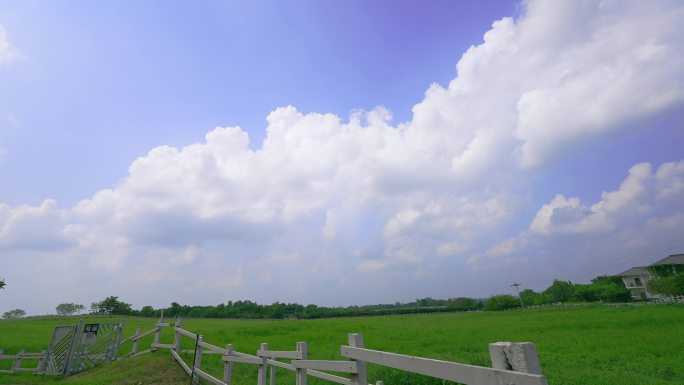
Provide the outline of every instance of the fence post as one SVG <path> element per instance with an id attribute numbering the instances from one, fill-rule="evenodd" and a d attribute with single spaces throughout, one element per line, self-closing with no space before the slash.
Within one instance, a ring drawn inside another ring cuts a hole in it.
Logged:
<path id="1" fill-rule="evenodd" d="M 19 353 L 17 353 L 14 363 L 13 370 L 16 374 L 21 367 L 21 366 L 23 358 L 23 354 L 25 353 L 25 350 L 22 349 Z"/>
<path id="2" fill-rule="evenodd" d="M 174 327 L 175 333 L 174 342 L 174 346 L 173 350 L 177 353 L 181 353 L 180 352 L 181 334 Z M 176 327 L 181 328 L 182 328 L 182 320 L 178 319 L 177 324 L 176 322 Z"/>
<path id="3" fill-rule="evenodd" d="M 197 341 L 195 353 L 195 357 L 192 370 L 193 375 L 192 382 L 193 384 L 197 384 L 200 378 L 198 374 L 195 374 L 195 369 L 201 369 L 201 365 L 203 352 L 203 348 L 200 344 L 203 342 L 203 338 L 202 334 L 197 336 Z"/>
<path id="4" fill-rule="evenodd" d="M 233 362 L 224 361 L 224 369 L 223 382 L 226 384 L 230 385 L 232 377 L 232 372 Z M 233 348 L 232 344 L 227 344 L 226 347 L 226 355 L 229 356 L 233 355 Z"/>
<path id="5" fill-rule="evenodd" d="M 157 323 L 156 326 L 156 330 L 154 340 L 151 351 L 155 352 L 159 349 L 155 346 L 160 343 L 161 331 L 161 324 L 163 321 L 163 309 L 161 312 L 160 318 Z"/>
<path id="6" fill-rule="evenodd" d="M 296 368 L 296 385 L 307 385 L 307 370 L 303 368 Z M 306 360 L 308 353 L 308 346 L 306 342 L 297 342 L 298 359 Z"/>
<path id="7" fill-rule="evenodd" d="M 357 364 L 357 373 L 351 375 L 350 379 L 352 385 L 368 385 L 367 379 L 365 362 L 356 360 Z M 348 340 L 349 346 L 353 347 L 364 348 L 364 342 L 363 335 L 359 333 L 348 334 Z"/>
<path id="8" fill-rule="evenodd" d="M 258 374 L 258 385 L 266 385 L 267 371 L 268 366 L 267 357 L 261 357 L 262 361 L 262 362 L 259 367 Z M 266 343 L 261 343 L 260 348 L 260 350 L 268 350 L 268 344 Z"/>
<path id="9" fill-rule="evenodd" d="M 141 333 L 141 332 L 140 328 L 137 328 L 135 334 L 133 341 L 133 345 L 132 350 L 129 354 L 130 355 L 136 354 L 138 352 L 139 346 L 139 336 Z"/>
<path id="10" fill-rule="evenodd" d="M 489 351 L 493 369 L 511 370 L 515 371 L 542 375 L 541 367 L 537 353 L 536 347 L 533 343 L 525 342 L 519 343 L 503 342 L 489 343 Z"/>
<path id="11" fill-rule="evenodd" d="M 120 346 L 121 344 L 125 322 L 126 321 L 122 321 L 116 326 L 115 345 L 112 354 L 111 361 L 117 361 L 119 357 Z"/>
<path id="12" fill-rule="evenodd" d="M 48 358 L 48 350 L 43 350 L 41 353 L 41 357 L 39 361 L 38 368 L 38 374 L 44 374 L 44 373 L 46 369 Z M 2 354 L 1 350 L 0 354 Z"/>

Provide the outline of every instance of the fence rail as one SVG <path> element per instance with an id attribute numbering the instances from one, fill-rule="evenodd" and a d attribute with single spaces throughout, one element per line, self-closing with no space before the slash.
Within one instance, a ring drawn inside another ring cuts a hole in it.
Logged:
<path id="1" fill-rule="evenodd" d="M 340 346 L 340 354 L 349 360 L 308 360 L 308 343 L 297 341 L 295 350 L 271 350 L 267 343 L 262 343 L 256 351 L 256 355 L 236 351 L 230 343 L 223 348 L 204 340 L 204 336 L 183 328 L 183 320 L 174 323 L 163 323 L 161 317 L 154 329 L 142 334 L 137 330 L 135 335 L 124 342 L 137 341 L 145 335 L 156 333 L 152 349 L 169 349 L 172 356 L 191 379 L 192 384 L 196 384 L 202 379 L 216 385 L 231 385 L 234 365 L 257 365 L 257 385 L 276 385 L 277 369 L 295 372 L 296 385 L 306 385 L 308 377 L 313 377 L 344 385 L 368 385 L 366 363 L 376 364 L 409 372 L 470 385 L 548 385 L 547 381 L 542 372 L 535 346 L 530 343 L 519 343 L 501 342 L 488 345 L 493 367 L 484 367 L 368 349 L 364 347 L 363 335 L 359 334 L 349 334 L 347 345 Z M 221 355 L 223 371 L 221 379 L 202 368 L 203 356 L 209 354 Z M 162 327 L 171 327 L 175 333 L 173 344 L 159 344 Z M 182 338 L 189 338 L 195 341 L 195 348 L 190 350 L 181 350 Z M 190 353 L 195 357 L 191 366 L 181 357 L 181 353 Z M 144 353 L 134 353 L 135 347 L 128 355 Z M 383 383 L 379 380 L 376 385 Z"/>
<path id="2" fill-rule="evenodd" d="M 26 352 L 23 350 L 16 354 L 6 355 L 0 348 L 0 360 L 12 360 L 11 369 L 0 370 L 0 373 L 11 374 L 15 374 L 19 372 L 32 372 L 38 374 L 43 374 L 45 373 L 48 360 L 48 354 L 47 350 L 37 353 Z M 22 367 L 24 360 L 37 361 L 37 365 L 34 367 Z"/>

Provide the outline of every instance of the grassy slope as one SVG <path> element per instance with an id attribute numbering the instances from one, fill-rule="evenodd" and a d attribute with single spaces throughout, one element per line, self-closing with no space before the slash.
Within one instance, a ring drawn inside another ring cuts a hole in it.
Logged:
<path id="1" fill-rule="evenodd" d="M 655 305 L 651 306 L 613 308 L 595 307 L 547 309 L 507 312 L 490 312 L 300 321 L 252 321 L 186 320 L 184 328 L 205 336 L 205 341 L 220 346 L 230 342 L 240 351 L 254 354 L 261 342 L 267 342 L 272 350 L 292 350 L 297 341 L 309 341 L 309 359 L 340 359 L 339 346 L 346 343 L 346 334 L 351 331 L 364 333 L 367 348 L 489 366 L 487 343 L 499 341 L 531 341 L 537 345 L 543 369 L 551 385 L 600 384 L 684 384 L 684 361 L 680 358 L 684 331 L 684 305 Z M 45 348 L 53 325 L 65 321 L 37 320 L 35 321 L 0 321 L 0 346 L 10 353 L 24 347 L 33 352 Z M 369 369 L 370 381 L 381 379 L 390 384 L 416 383 L 440 383 L 371 365 Z M 256 368 L 240 365 L 235 368 L 235 384 L 253 383 L 256 378 Z M 146 331 L 151 328 L 155 321 L 142 319 L 127 319 L 126 335 L 132 334 L 137 326 Z M 218 356 L 205 356 L 203 367 L 217 375 L 222 372 Z M 168 364 L 166 351 L 157 355 L 161 360 L 154 363 Z M 30 376 L 16 376 L 13 383 L 31 380 Z M 167 329 L 162 342 L 171 342 L 172 334 Z M 185 337 L 182 344 L 189 349 L 195 345 Z M 92 382 L 71 382 L 81 380 L 73 376 L 67 383 L 84 384 Z M 0 383 L 6 383 L 7 375 L 0 375 Z M 140 345 L 149 346 L 151 337 Z M 98 375 L 91 372 L 80 375 Z M 118 380 L 109 383 L 127 383 Z"/>

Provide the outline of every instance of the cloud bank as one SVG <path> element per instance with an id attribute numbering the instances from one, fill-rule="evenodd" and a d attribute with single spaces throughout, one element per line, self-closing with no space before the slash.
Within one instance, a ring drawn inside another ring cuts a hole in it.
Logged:
<path id="1" fill-rule="evenodd" d="M 248 134 L 238 127 L 218 127 L 208 133 L 204 141 L 181 148 L 158 146 L 131 164 L 128 176 L 112 188 L 103 190 L 71 207 L 62 209 L 49 199 L 38 207 L 0 205 L 0 250 L 23 261 L 10 266 L 10 272 L 18 272 L 32 262 L 98 283 L 98 296 L 117 294 L 139 306 L 155 300 L 160 306 L 171 300 L 214 303 L 233 298 L 329 303 L 393 301 L 399 296 L 429 290 L 459 292 L 452 279 L 475 291 L 477 284 L 491 285 L 512 261 L 556 266 L 561 255 L 541 252 L 559 237 L 610 233 L 614 242 L 638 230 L 660 229 L 681 223 L 684 175 L 682 162 L 661 164 L 654 173 L 650 164 L 636 164 L 618 190 L 606 193 L 593 206 L 560 194 L 541 207 L 524 233 L 511 237 L 508 228 L 520 215 L 519 207 L 527 201 L 525 186 L 531 175 L 561 157 L 570 157 L 576 145 L 627 129 L 635 119 L 648 131 L 649 120 L 684 103 L 684 4 L 676 1 L 526 1 L 521 17 L 496 20 L 480 45 L 471 47 L 456 64 L 457 75 L 447 86 L 431 85 L 407 122 L 394 123 L 390 112 L 382 107 L 352 114 L 347 120 L 333 114 L 304 113 L 289 105 L 268 114 L 265 141 L 256 151 L 250 148 Z M 9 46 L 0 28 L 0 63 L 9 61 Z M 478 271 L 498 267 L 501 271 L 484 280 Z M 539 251 L 536 257 L 518 257 L 520 249 Z M 54 277 L 41 284 L 64 285 Z"/>

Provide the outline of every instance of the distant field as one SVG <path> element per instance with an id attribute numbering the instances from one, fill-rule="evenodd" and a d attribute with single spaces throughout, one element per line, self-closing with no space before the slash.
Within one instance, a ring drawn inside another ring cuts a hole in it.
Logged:
<path id="1" fill-rule="evenodd" d="M 222 347 L 231 342 L 238 351 L 254 354 L 261 342 L 267 342 L 272 350 L 293 350 L 297 341 L 308 341 L 310 359 L 340 359 L 339 346 L 345 343 L 348 332 L 363 332 L 367 348 L 486 366 L 490 365 L 486 344 L 498 341 L 528 341 L 536 343 L 544 373 L 552 385 L 601 385 L 684 384 L 684 359 L 682 355 L 684 340 L 684 305 L 647 305 L 649 306 L 612 308 L 600 306 L 540 309 L 505 312 L 481 312 L 298 321 L 185 320 L 184 328 L 205 336 L 205 341 Z M 23 348 L 33 352 L 46 349 L 54 325 L 74 323 L 77 319 L 55 319 L 0 321 L 0 347 L 10 354 Z M 73 377 L 65 381 L 41 380 L 40 377 L 0 375 L 0 384 L 16 383 L 105 384 L 130 383 L 102 370 Z M 369 381 L 384 380 L 386 384 L 438 384 L 442 382 L 370 365 Z M 256 380 L 256 368 L 235 365 L 235 384 L 253 384 Z M 155 320 L 129 317 L 126 321 L 125 336 L 133 334 L 136 327 L 147 330 L 153 327 Z M 222 371 L 218 356 L 205 356 L 203 367 L 218 375 Z M 173 362 L 151 358 L 144 358 L 149 365 L 158 368 Z M 172 342 L 173 335 L 167 329 L 162 342 Z M 195 346 L 190 339 L 184 338 L 184 348 L 190 349 Z M 283 373 L 286 383 L 294 383 L 293 378 Z M 140 345 L 142 349 L 151 343 L 151 337 Z M 158 355 L 168 357 L 169 353 L 163 349 Z M 328 383 L 311 379 L 310 384 Z M 187 355 L 187 361 L 192 363 L 192 357 Z M 131 348 L 124 347 L 122 353 Z"/>

